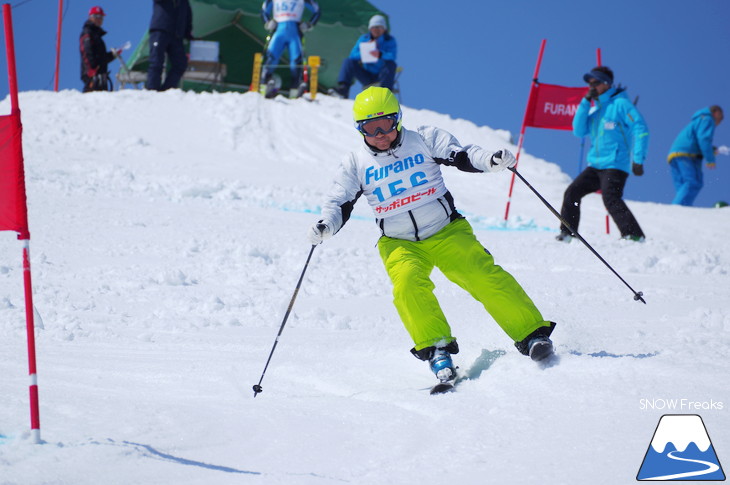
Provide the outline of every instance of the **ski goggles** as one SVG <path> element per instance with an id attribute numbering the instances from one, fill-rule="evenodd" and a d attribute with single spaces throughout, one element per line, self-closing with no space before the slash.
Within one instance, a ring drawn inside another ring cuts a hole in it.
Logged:
<path id="1" fill-rule="evenodd" d="M 387 135 L 396 129 L 400 120 L 400 113 L 393 114 L 367 120 L 360 121 L 355 124 L 359 132 L 365 136 L 370 137 L 376 136 L 380 133 Z"/>

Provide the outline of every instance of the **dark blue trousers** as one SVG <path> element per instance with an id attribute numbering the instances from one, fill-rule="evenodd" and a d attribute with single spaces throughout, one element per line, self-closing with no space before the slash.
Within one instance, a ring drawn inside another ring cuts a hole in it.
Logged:
<path id="1" fill-rule="evenodd" d="M 343 63 L 338 78 L 338 84 L 343 87 L 344 92 L 340 92 L 345 98 L 349 97 L 349 90 L 355 78 L 364 86 L 377 83 L 381 86 L 392 90 L 394 83 L 397 64 L 393 61 L 384 61 L 384 67 L 377 73 L 373 73 L 365 69 L 359 60 L 348 57 Z"/>
<path id="2" fill-rule="evenodd" d="M 183 39 L 164 31 L 155 30 L 149 32 L 149 38 L 150 52 L 146 88 L 152 90 L 163 91 L 172 88 L 178 87 L 181 79 L 187 67 L 188 60 L 183 43 Z M 164 83 L 161 82 L 165 63 L 166 55 L 170 66 L 166 75 Z"/>

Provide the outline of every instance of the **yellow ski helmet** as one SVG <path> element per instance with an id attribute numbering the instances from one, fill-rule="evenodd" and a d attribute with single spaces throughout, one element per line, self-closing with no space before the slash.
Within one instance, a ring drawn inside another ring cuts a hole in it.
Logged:
<path id="1" fill-rule="evenodd" d="M 396 97 L 388 88 L 378 87 L 369 87 L 356 96 L 353 106 L 353 118 L 357 126 L 360 122 L 390 115 L 396 115 L 398 123 L 396 129 L 401 130 L 401 119 L 402 115 L 399 103 Z"/>

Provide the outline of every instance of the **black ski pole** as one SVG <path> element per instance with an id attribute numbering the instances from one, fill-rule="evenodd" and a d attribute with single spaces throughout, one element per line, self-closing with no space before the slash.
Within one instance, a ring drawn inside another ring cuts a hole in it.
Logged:
<path id="1" fill-rule="evenodd" d="M 291 312 L 294 303 L 302 283 L 303 279 L 316 245 L 312 245 L 312 246 L 301 274 L 292 297 L 290 301 L 276 338 L 266 363 L 258 384 L 253 385 L 254 397 L 263 391 L 261 384 L 274 352 L 284 328 L 287 320 Z"/>
<path id="2" fill-rule="evenodd" d="M 643 292 L 634 290 L 591 245 L 575 230 L 571 226 L 549 203 L 517 170 L 514 166 L 507 168 L 514 173 L 526 185 L 530 188 L 533 192 L 548 208 L 574 236 L 578 238 L 590 251 L 614 273 L 633 293 L 635 301 L 640 301 L 646 304 L 646 302 L 643 298 Z"/>

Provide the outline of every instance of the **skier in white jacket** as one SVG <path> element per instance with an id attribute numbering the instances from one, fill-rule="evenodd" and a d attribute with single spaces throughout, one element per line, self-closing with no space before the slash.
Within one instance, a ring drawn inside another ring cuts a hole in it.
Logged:
<path id="1" fill-rule="evenodd" d="M 378 243 L 379 252 L 393 284 L 394 303 L 405 326 L 414 342 L 412 353 L 421 360 L 429 361 L 431 369 L 442 383 L 453 383 L 457 375 L 450 355 L 458 352 L 457 342 L 433 292 L 434 285 L 430 278 L 433 268 L 438 267 L 446 277 L 463 288 L 484 305 L 485 309 L 513 340 L 519 351 L 535 360 L 541 360 L 553 354 L 553 346 L 549 337 L 556 324 L 544 319 L 532 301 L 514 278 L 494 262 L 493 257 L 477 240 L 470 225 L 456 209 L 453 198 L 445 186 L 440 166 L 453 166 L 465 172 L 499 172 L 517 163 L 514 157 L 506 148 L 493 153 L 475 145 L 461 146 L 453 135 L 436 127 L 420 127 L 416 132 L 403 128 L 399 103 L 388 88 L 370 87 L 357 96 L 353 109 L 355 122 L 364 139 L 363 146 L 343 160 L 322 210 L 322 218 L 311 227 L 308 236 L 314 246 L 337 233 L 347 221 L 358 198 L 364 194 L 373 210 L 382 235 Z"/>

